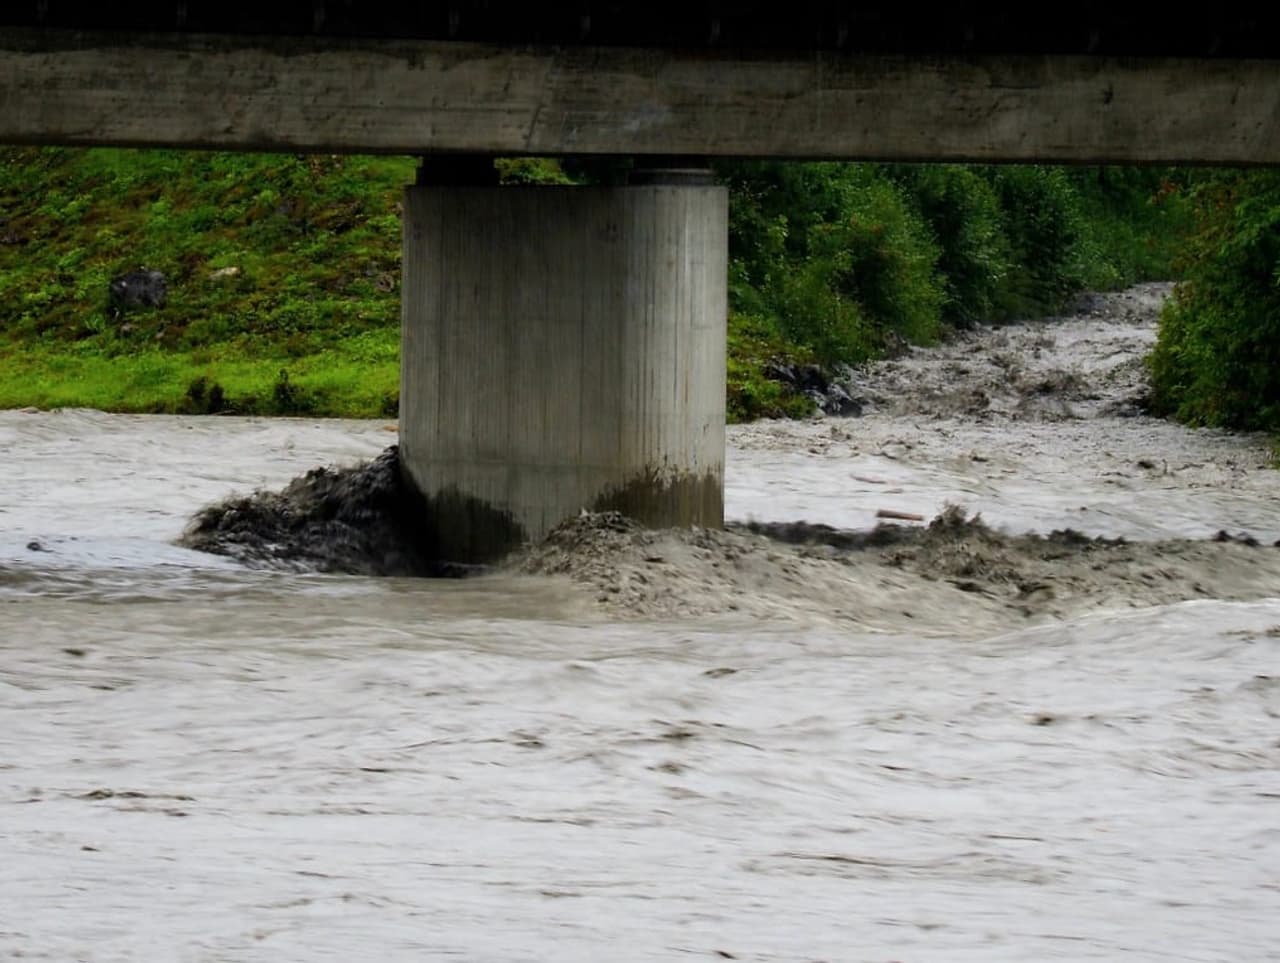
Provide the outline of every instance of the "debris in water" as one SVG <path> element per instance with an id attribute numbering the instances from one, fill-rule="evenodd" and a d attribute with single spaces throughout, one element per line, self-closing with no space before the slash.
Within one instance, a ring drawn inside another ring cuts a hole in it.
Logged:
<path id="1" fill-rule="evenodd" d="M 1246 532 L 1241 532 L 1233 536 L 1225 530 L 1220 530 L 1213 536 L 1213 540 L 1217 542 L 1232 542 L 1245 545 L 1251 547 L 1259 547 L 1261 543 L 1254 537 Z"/>
<path id="2" fill-rule="evenodd" d="M 1275 565 L 1259 565 L 1251 535 L 1222 533 L 1218 541 L 1177 539 L 1132 544 L 1121 538 L 1093 538 L 1072 529 L 1016 536 L 989 527 L 981 517 L 952 504 L 923 526 L 883 520 L 870 530 L 851 530 L 807 522 L 730 522 L 724 530 L 702 528 L 651 530 L 616 512 L 584 513 L 557 526 L 542 542 L 511 554 L 500 566 L 506 572 L 566 577 L 612 616 L 817 616 L 889 626 L 909 617 L 919 631 L 947 628 L 959 617 L 988 625 L 1034 616 L 1063 617 L 1103 605 L 1155 604 L 1203 595 L 1253 597 L 1280 577 Z M 434 540 L 415 493 L 401 480 L 397 448 L 391 447 L 367 464 L 342 469 L 316 468 L 277 492 L 259 492 L 206 508 L 194 518 L 180 544 L 258 565 L 368 575 L 462 576 L 487 569 L 439 561 L 433 554 Z M 920 605 L 941 582 L 946 588 L 935 604 Z M 1214 587 L 1203 587 L 1208 572 Z"/>
<path id="3" fill-rule="evenodd" d="M 317 468 L 306 473 L 278 492 L 256 492 L 248 496 L 231 498 L 199 511 L 178 543 L 186 547 L 234 558 L 248 564 L 273 565 L 297 569 L 367 575 L 457 577 L 473 573 L 477 568 L 432 558 L 432 539 L 415 495 L 401 479 L 397 446 L 391 446 L 370 462 L 350 468 Z"/>
<path id="4" fill-rule="evenodd" d="M 884 519 L 908 521 L 920 522 L 924 521 L 924 515 L 887 509 L 881 509 L 876 512 L 876 517 Z"/>

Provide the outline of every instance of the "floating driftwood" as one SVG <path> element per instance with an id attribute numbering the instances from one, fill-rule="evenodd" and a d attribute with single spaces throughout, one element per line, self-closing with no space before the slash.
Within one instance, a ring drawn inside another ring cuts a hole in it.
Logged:
<path id="1" fill-rule="evenodd" d="M 876 518 L 896 520 L 920 522 L 924 521 L 924 516 L 920 514 L 904 512 L 887 509 L 881 509 L 876 512 Z"/>

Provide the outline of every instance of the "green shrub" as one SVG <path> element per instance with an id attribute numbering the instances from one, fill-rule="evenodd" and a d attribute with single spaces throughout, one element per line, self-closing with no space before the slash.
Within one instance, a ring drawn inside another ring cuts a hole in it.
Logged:
<path id="1" fill-rule="evenodd" d="M 282 415 L 309 415 L 323 409 L 314 393 L 303 388 L 291 380 L 287 370 L 281 368 L 272 389 L 272 413 Z"/>
<path id="2" fill-rule="evenodd" d="M 808 164 L 755 162 L 724 165 L 720 171 L 731 186 L 730 239 L 730 291 L 732 307 L 747 314 L 771 317 L 784 337 L 815 354 L 823 364 L 860 362 L 875 355 L 886 342 L 901 338 L 920 341 L 937 336 L 943 293 L 933 270 L 939 253 L 920 217 L 906 201 L 898 186 L 875 165 L 823 163 Z"/>
<path id="3" fill-rule="evenodd" d="M 876 356 L 883 339 L 856 299 L 840 290 L 841 257 L 805 258 L 778 282 L 770 300 L 770 307 L 777 312 L 778 326 L 785 340 L 812 355 L 822 364 L 858 363 Z"/>
<path id="4" fill-rule="evenodd" d="M 835 221 L 814 226 L 809 233 L 810 263 L 827 266 L 833 289 L 843 298 L 856 304 L 864 318 L 876 326 L 878 335 L 893 335 L 920 344 L 937 338 L 944 294 L 934 269 L 940 254 L 920 217 L 914 212 L 896 185 L 872 169 L 863 167 L 868 176 L 849 186 L 845 209 Z"/>
<path id="5" fill-rule="evenodd" d="M 573 179 L 565 172 L 560 162 L 553 158 L 530 157 L 520 158 L 498 158 L 494 163 L 501 184 L 539 184 L 566 185 L 574 183 Z"/>
<path id="6" fill-rule="evenodd" d="M 1011 265 L 1009 241 L 1004 232 L 1000 201 L 990 183 L 971 168 L 959 165 L 900 165 L 889 169 L 890 174 L 900 185 L 931 232 L 938 248 L 937 268 L 944 293 L 942 312 L 947 321 L 963 325 L 992 320 L 997 313 L 1002 288 L 1006 281 Z"/>
<path id="7" fill-rule="evenodd" d="M 1063 169 L 1043 166 L 1011 166 L 984 169 L 1000 203 L 1002 226 L 1013 259 L 998 298 L 998 313 L 1006 317 L 1026 316 L 1056 311 L 1085 284 L 1081 248 L 1085 227 L 1080 201 Z"/>
<path id="8" fill-rule="evenodd" d="M 202 375 L 192 380 L 179 407 L 179 412 L 191 414 L 216 414 L 227 410 L 229 406 L 222 385 L 212 381 L 206 376 Z"/>
<path id="9" fill-rule="evenodd" d="M 794 392 L 789 385 L 767 378 L 764 373 L 768 364 L 784 365 L 812 362 L 812 355 L 789 343 L 768 317 L 731 311 L 728 322 L 727 417 L 732 424 L 762 418 L 805 417 L 814 411 L 813 401 L 805 395 Z"/>
<path id="10" fill-rule="evenodd" d="M 1082 266 L 1085 285 L 1092 289 L 1114 288 L 1142 281 L 1176 279 L 1176 263 L 1194 225 L 1194 209 L 1190 189 L 1195 175 L 1175 168 L 1099 167 L 1065 168 L 1066 175 L 1076 191 L 1087 229 L 1082 246 Z"/>
<path id="11" fill-rule="evenodd" d="M 1194 194 L 1200 226 L 1189 244 L 1185 279 L 1162 314 L 1157 344 L 1150 358 L 1154 410 L 1191 423 L 1247 429 L 1280 430 L 1280 171 L 1259 171 L 1208 177 Z"/>

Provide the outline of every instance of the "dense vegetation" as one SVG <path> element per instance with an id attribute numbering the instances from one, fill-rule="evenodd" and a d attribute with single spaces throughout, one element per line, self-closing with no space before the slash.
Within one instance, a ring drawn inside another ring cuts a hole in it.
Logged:
<path id="1" fill-rule="evenodd" d="M 81 405 L 132 411 L 219 411 L 369 415 L 394 413 L 397 401 L 400 190 L 414 176 L 412 159 L 166 152 L 0 149 L 0 405 Z M 1082 286 L 1112 287 L 1138 279 L 1169 276 L 1177 241 L 1193 213 L 1183 179 L 1167 171 L 1085 168 L 723 163 L 718 172 L 731 189 L 729 414 L 736 419 L 807 412 L 812 403 L 763 373 L 774 363 L 856 364 L 911 342 L 929 342 L 951 327 L 1053 311 Z M 109 279 L 143 264 L 167 275 L 169 295 L 165 305 L 122 313 L 107 302 Z M 499 162 L 505 181 L 556 182 L 601 176 L 599 169 L 540 161 Z"/>
<path id="2" fill-rule="evenodd" d="M 1163 314 L 1157 347 L 1151 357 L 1154 408 L 1194 424 L 1280 431 L 1280 171 L 1216 173 L 1202 178 L 1195 192 L 1198 229 L 1188 245 L 1182 270 L 1184 279 Z"/>
<path id="3" fill-rule="evenodd" d="M 781 356 L 830 366 L 855 363 L 892 351 L 905 342 L 928 343 L 951 327 L 1052 313 L 1082 288 L 1113 288 L 1140 280 L 1170 278 L 1180 240 L 1190 228 L 1192 211 L 1183 176 L 1166 170 L 1090 168 L 738 163 L 721 168 L 731 188 L 730 345 L 729 398 L 731 417 L 803 412 L 808 399 L 786 396 L 783 386 L 760 377 L 762 359 Z"/>

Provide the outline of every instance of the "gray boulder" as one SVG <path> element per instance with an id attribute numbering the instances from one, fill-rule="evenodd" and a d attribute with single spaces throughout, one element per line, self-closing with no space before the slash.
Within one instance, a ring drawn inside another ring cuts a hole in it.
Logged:
<path id="1" fill-rule="evenodd" d="M 137 308 L 148 307 L 163 307 L 167 299 L 167 282 L 164 274 L 156 270 L 142 268 L 121 275 L 111 280 L 109 287 L 109 307 L 114 315 L 119 316 Z"/>

